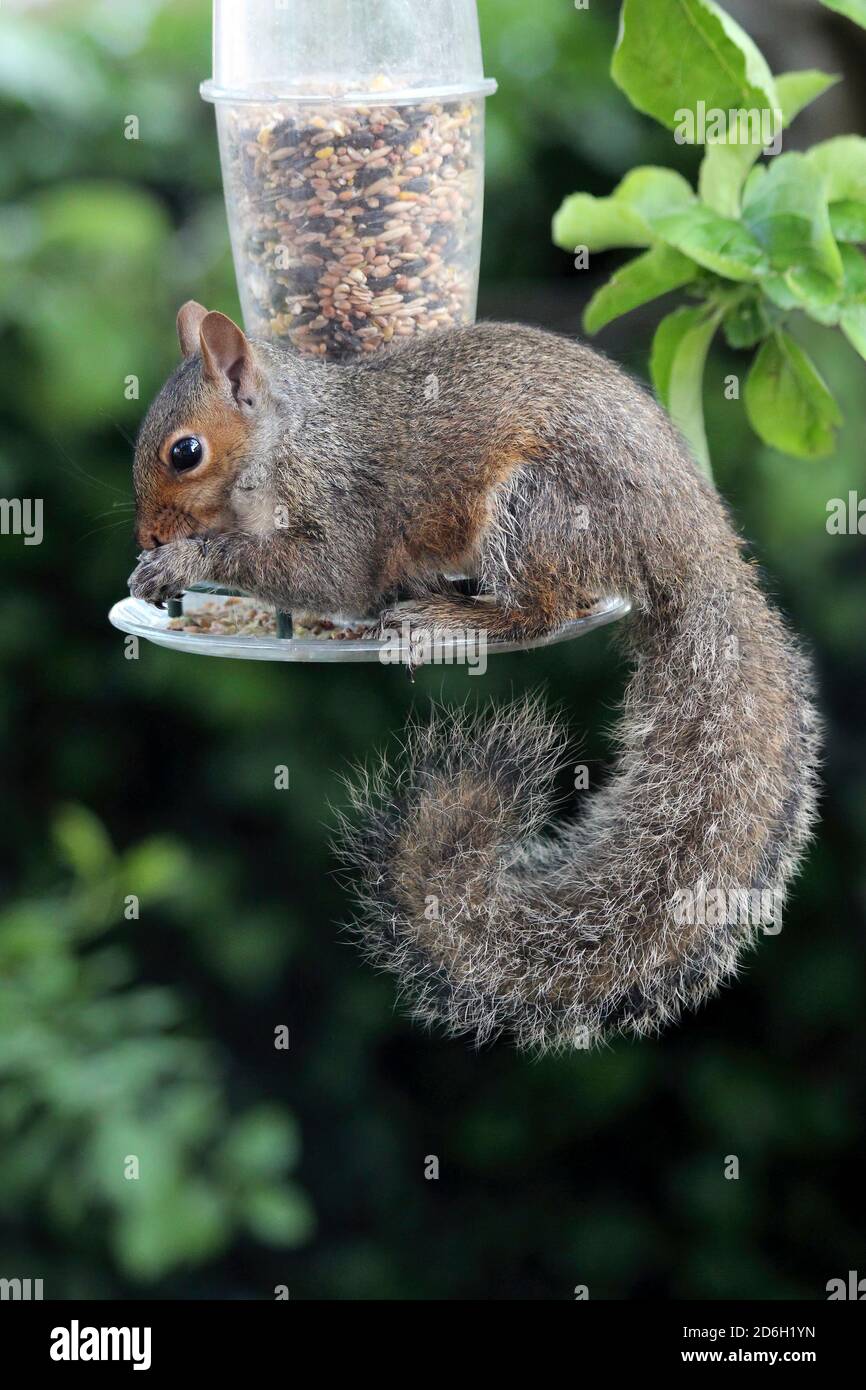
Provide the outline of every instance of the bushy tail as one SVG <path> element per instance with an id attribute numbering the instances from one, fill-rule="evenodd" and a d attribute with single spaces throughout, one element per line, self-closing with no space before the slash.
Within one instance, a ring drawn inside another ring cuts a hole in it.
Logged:
<path id="1" fill-rule="evenodd" d="M 637 664 L 626 697 L 617 769 L 577 822 L 541 835 L 551 808 L 551 783 L 565 739 L 534 698 L 484 716 L 437 712 L 428 725 L 410 730 L 401 771 L 384 763 L 354 790 L 355 814 L 345 830 L 342 855 L 355 872 L 362 912 L 357 928 L 368 956 L 395 976 L 416 1017 L 456 1034 L 472 1032 L 480 1043 L 505 1032 L 522 1048 L 587 1047 L 614 1032 L 650 1033 L 701 1001 L 736 970 L 739 955 L 762 930 L 777 932 L 786 884 L 795 870 L 814 817 L 817 732 L 807 663 L 751 581 L 735 600 L 727 594 L 661 620 L 638 619 L 633 634 Z"/>

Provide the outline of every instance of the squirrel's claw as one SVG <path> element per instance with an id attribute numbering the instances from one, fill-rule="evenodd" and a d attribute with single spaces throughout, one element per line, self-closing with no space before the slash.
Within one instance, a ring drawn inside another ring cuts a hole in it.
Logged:
<path id="1" fill-rule="evenodd" d="M 159 607 L 168 599 L 177 594 L 177 585 L 169 586 L 153 565 L 143 560 L 138 565 L 129 578 L 128 585 L 132 597 L 151 603 Z"/>
<path id="2" fill-rule="evenodd" d="M 186 540 L 166 544 L 154 550 L 144 552 L 127 583 L 132 596 L 155 605 L 160 606 L 206 576 L 196 571 L 201 569 L 204 556 L 203 547 L 195 541 Z"/>
<path id="3" fill-rule="evenodd" d="M 416 670 L 424 664 L 424 650 L 434 635 L 434 630 L 429 621 L 420 616 L 412 603 L 408 601 L 396 604 L 381 612 L 367 635 L 382 641 L 399 639 L 400 661 L 407 673 L 410 681 L 414 684 Z"/>

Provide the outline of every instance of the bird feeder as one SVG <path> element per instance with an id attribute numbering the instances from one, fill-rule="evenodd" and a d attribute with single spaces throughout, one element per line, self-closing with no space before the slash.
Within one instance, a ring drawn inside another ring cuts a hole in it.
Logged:
<path id="1" fill-rule="evenodd" d="M 480 256 L 484 174 L 484 103 L 497 84 L 484 76 L 475 0 L 243 0 L 213 0 L 213 76 L 200 87 L 203 98 L 215 105 L 227 216 L 246 332 L 329 362 L 357 362 L 404 338 L 474 321 Z M 167 612 L 130 597 L 113 606 L 109 620 L 121 630 L 176 650 L 256 660 L 388 662 L 394 646 L 377 640 L 295 635 L 290 612 L 276 613 L 273 630 L 257 635 L 230 630 L 234 595 L 213 590 L 172 599 Z M 551 637 L 528 643 L 490 642 L 489 652 L 541 646 L 583 634 L 628 612 L 628 602 L 613 596 Z M 469 661 L 469 634 L 435 645 L 435 660 Z M 207 605 L 210 625 L 205 631 L 195 621 Z M 225 623 L 209 617 L 223 604 Z"/>
<path id="2" fill-rule="evenodd" d="M 246 331 L 281 341 L 308 355 L 343 361 L 373 353 L 386 343 L 436 328 L 472 323 L 475 313 L 481 238 L 484 162 L 484 101 L 497 85 L 484 77 L 475 0 L 214 0 L 214 77 L 202 85 L 202 96 L 215 104 L 227 213 Z"/>

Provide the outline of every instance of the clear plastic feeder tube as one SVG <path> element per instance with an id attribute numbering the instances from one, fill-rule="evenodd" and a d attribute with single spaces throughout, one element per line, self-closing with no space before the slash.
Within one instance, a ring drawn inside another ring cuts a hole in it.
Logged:
<path id="1" fill-rule="evenodd" d="M 475 313 L 481 237 L 484 160 L 484 99 L 496 86 L 484 78 L 474 0 L 249 0 L 244 4 L 214 0 L 214 79 L 203 84 L 202 95 L 215 102 L 228 218 L 245 325 L 250 333 L 289 342 L 302 352 L 338 360 L 376 351 L 382 344 L 426 330 L 471 322 Z"/>

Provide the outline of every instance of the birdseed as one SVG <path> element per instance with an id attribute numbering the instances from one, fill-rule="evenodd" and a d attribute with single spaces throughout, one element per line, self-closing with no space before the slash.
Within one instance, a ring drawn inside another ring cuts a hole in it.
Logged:
<path id="1" fill-rule="evenodd" d="M 253 602 L 238 598 L 229 597 L 220 602 L 205 603 L 168 621 L 168 630 L 203 636 L 221 635 L 267 637 L 277 637 L 277 619 L 274 609 L 260 607 Z M 328 619 L 318 619 L 304 614 L 304 619 L 294 623 L 294 637 L 302 639 L 350 640 L 368 635 L 368 630 L 363 625 L 349 626 L 338 624 Z"/>
<path id="2" fill-rule="evenodd" d="M 265 105 L 241 103 L 219 109 L 221 154 L 237 272 L 246 323 L 251 333 L 290 344 L 303 353 L 340 361 L 374 352 L 392 339 L 474 320 L 483 182 L 483 102 L 465 101 L 394 106 L 352 107 L 287 103 Z"/>

